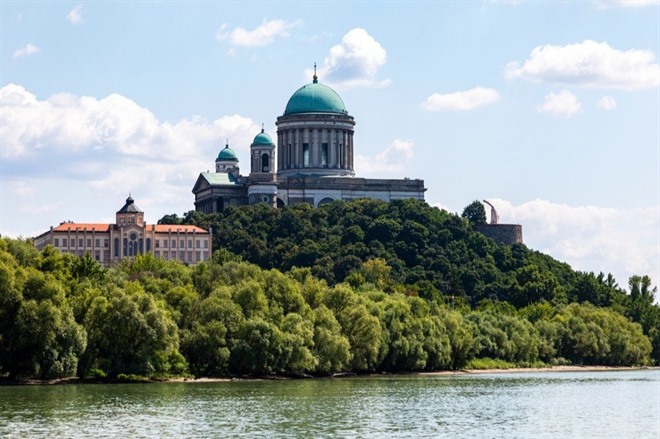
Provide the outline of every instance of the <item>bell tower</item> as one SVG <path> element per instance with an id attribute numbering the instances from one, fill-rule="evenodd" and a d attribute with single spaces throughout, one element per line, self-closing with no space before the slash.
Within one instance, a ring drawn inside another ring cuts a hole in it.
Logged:
<path id="1" fill-rule="evenodd" d="M 251 172 L 249 176 L 249 181 L 248 194 L 249 204 L 256 204 L 262 202 L 266 203 L 272 207 L 276 207 L 277 201 L 277 189 L 275 169 L 275 151 L 276 147 L 270 136 L 265 132 L 262 124 L 261 132 L 254 139 L 250 147 L 251 167 Z"/>

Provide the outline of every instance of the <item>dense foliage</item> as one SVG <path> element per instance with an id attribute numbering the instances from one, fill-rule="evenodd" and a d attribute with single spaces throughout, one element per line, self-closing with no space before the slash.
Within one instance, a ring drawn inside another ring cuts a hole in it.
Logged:
<path id="1" fill-rule="evenodd" d="M 332 203 L 316 210 L 304 205 L 275 210 L 260 206 L 231 209 L 216 215 L 187 214 L 183 219 L 171 214 L 162 221 L 191 222 L 214 229 L 216 250 L 212 260 L 192 267 L 144 254 L 110 269 L 101 268 L 91 257 L 64 256 L 49 246 L 39 253 L 29 242 L 0 238 L 0 376 L 51 378 L 75 375 L 113 378 L 138 375 L 156 377 L 191 374 L 197 376 L 292 374 L 326 375 L 339 372 L 404 371 L 462 368 L 478 359 L 517 365 L 570 364 L 641 365 L 660 360 L 660 308 L 653 303 L 655 292 L 648 277 L 632 276 L 626 292 L 609 276 L 575 272 L 569 267 L 521 245 L 500 246 L 472 231 L 466 220 L 420 203 L 408 201 L 388 203 L 362 200 L 349 203 Z"/>

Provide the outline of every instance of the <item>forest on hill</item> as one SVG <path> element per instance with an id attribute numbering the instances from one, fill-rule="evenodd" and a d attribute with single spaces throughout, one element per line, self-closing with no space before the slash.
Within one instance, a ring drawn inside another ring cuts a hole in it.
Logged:
<path id="1" fill-rule="evenodd" d="M 274 210 L 262 205 L 226 209 L 221 214 L 205 215 L 190 211 L 182 218 L 172 214 L 162 218 L 162 223 L 187 223 L 213 229 L 215 251 L 212 260 L 192 266 L 143 255 L 106 270 L 88 255 L 82 258 L 61 254 L 50 246 L 38 252 L 29 241 L 0 238 L 0 376 L 6 379 L 66 377 L 71 376 L 120 379 L 133 377 L 303 375 L 325 376 L 345 372 L 388 372 L 562 364 L 643 365 L 660 363 L 660 307 L 654 303 L 655 290 L 648 276 L 632 276 L 623 289 L 611 275 L 576 272 L 567 265 L 522 245 L 502 246 L 472 230 L 469 215 L 464 218 L 413 200 L 394 201 L 361 200 L 330 203 L 315 209 L 303 204 Z"/>

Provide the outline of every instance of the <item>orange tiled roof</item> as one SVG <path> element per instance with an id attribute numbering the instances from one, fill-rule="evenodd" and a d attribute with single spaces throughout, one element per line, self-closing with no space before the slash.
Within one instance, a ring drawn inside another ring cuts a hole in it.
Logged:
<path id="1" fill-rule="evenodd" d="M 77 223 L 68 222 L 60 224 L 52 229 L 56 232 L 81 231 L 106 232 L 111 228 L 112 224 L 91 223 L 93 224 L 85 223 Z"/>
<path id="2" fill-rule="evenodd" d="M 191 225 L 168 225 L 163 224 L 159 225 L 147 225 L 146 230 L 149 231 L 155 230 L 156 233 L 174 233 L 178 232 L 183 233 L 202 233 L 200 234 L 208 233 L 207 231 L 199 227 Z"/>
<path id="3" fill-rule="evenodd" d="M 107 232 L 116 225 L 112 224 L 91 223 L 80 223 L 66 222 L 54 227 L 53 231 L 58 232 L 73 232 L 77 231 L 98 232 Z M 205 234 L 209 232 L 195 225 L 145 225 L 145 231 L 149 232 L 155 231 L 157 233 L 188 233 Z"/>

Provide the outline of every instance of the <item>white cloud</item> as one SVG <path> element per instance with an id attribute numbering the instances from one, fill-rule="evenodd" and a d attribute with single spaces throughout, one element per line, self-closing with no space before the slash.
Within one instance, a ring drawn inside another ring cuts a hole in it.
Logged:
<path id="1" fill-rule="evenodd" d="M 82 24 L 84 23 L 83 15 L 84 9 L 84 4 L 79 4 L 69 11 L 65 17 L 69 22 L 75 25 Z"/>
<path id="2" fill-rule="evenodd" d="M 221 41 L 228 40 L 232 46 L 255 47 L 264 46 L 270 44 L 277 38 L 282 38 L 290 36 L 290 30 L 302 23 L 299 21 L 289 22 L 285 20 L 275 19 L 268 21 L 264 19 L 261 25 L 255 29 L 250 31 L 238 26 L 233 30 L 229 32 L 229 26 L 226 22 L 216 31 L 216 40 Z"/>
<path id="3" fill-rule="evenodd" d="M 378 80 L 376 77 L 379 70 L 385 63 L 387 59 L 386 50 L 363 28 L 354 28 L 343 36 L 341 43 L 332 47 L 328 56 L 324 60 L 323 66 L 319 67 L 318 74 L 321 81 L 343 89 L 361 86 L 382 87 L 391 84 L 390 80 Z M 311 77 L 314 71 L 310 69 L 305 69 L 305 77 Z"/>
<path id="4" fill-rule="evenodd" d="M 93 222 L 98 215 L 107 215 L 107 201 L 115 201 L 120 206 L 129 191 L 140 195 L 141 206 L 150 207 L 154 222 L 160 208 L 172 211 L 170 206 L 192 206 L 191 188 L 199 172 L 213 169 L 215 158 L 227 139 L 239 156 L 246 155 L 254 135 L 260 131 L 260 126 L 248 117 L 233 115 L 210 121 L 195 116 L 172 123 L 159 121 L 153 113 L 130 99 L 116 94 L 100 99 L 63 93 L 41 100 L 21 86 L 10 84 L 0 89 L 0 124 L 3 142 L 0 157 L 3 163 L 3 172 L 0 176 L 0 186 L 7 188 L 2 194 L 1 203 L 9 205 L 22 213 L 21 218 L 5 216 L 6 209 L 0 209 L 0 228 L 2 233 L 17 235 L 17 230 L 45 228 L 68 218 L 84 222 L 83 211 L 96 216 L 89 219 Z"/>
<path id="5" fill-rule="evenodd" d="M 660 206 L 642 207 L 628 210 L 593 206 L 571 206 L 538 199 L 515 206 L 508 201 L 495 198 L 487 198 L 496 208 L 500 217 L 500 223 L 519 224 L 523 225 L 523 240 L 529 248 L 540 251 L 568 264 L 575 270 L 612 273 L 621 287 L 625 286 L 629 277 L 634 274 L 648 274 L 657 286 L 660 276 L 660 250 L 658 246 L 660 230 Z"/>
<path id="6" fill-rule="evenodd" d="M 228 138 L 238 142 L 240 147 L 249 148 L 251 136 L 260 129 L 251 119 L 237 115 L 224 117 L 212 122 L 195 117 L 174 123 L 160 122 L 151 111 L 120 95 L 114 94 L 102 99 L 61 93 L 42 101 L 19 85 L 10 84 L 0 89 L 0 122 L 3 128 L 3 146 L 0 156 L 4 159 L 32 158 L 46 154 L 71 155 L 80 155 L 92 153 L 108 153 L 162 160 L 177 160 L 181 158 L 194 156 L 200 152 L 200 147 Z"/>
<path id="7" fill-rule="evenodd" d="M 660 65 L 654 62 L 656 58 L 651 51 L 633 49 L 626 51 L 622 51 L 612 48 L 605 42 L 600 43 L 586 39 L 583 43 L 570 44 L 565 46 L 546 45 L 534 48 L 529 57 L 521 67 L 517 61 L 508 64 L 504 72 L 508 78 L 523 78 L 536 82 L 540 82 L 598 88 L 609 88 L 629 90 L 645 89 L 656 87 L 660 84 Z"/>
<path id="8" fill-rule="evenodd" d="M 582 111 L 582 105 L 574 94 L 566 90 L 562 90 L 557 93 L 551 92 L 544 97 L 544 102 L 537 107 L 537 111 L 548 114 L 567 117 L 570 117 Z"/>
<path id="9" fill-rule="evenodd" d="M 613 97 L 609 96 L 605 96 L 600 99 L 598 103 L 598 107 L 606 111 L 614 110 L 617 106 L 617 102 L 616 101 Z"/>
<path id="10" fill-rule="evenodd" d="M 19 206 L 18 211 L 24 214 L 35 216 L 39 216 L 45 214 L 55 212 L 63 208 L 65 203 L 61 201 L 57 201 L 46 204 L 42 204 L 34 205 L 34 204 Z"/>
<path id="11" fill-rule="evenodd" d="M 636 8 L 650 6 L 659 6 L 660 2 L 659 0 L 600 0 L 597 2 L 600 8 L 619 7 Z"/>
<path id="12" fill-rule="evenodd" d="M 625 285 L 629 276 L 633 274 L 649 274 L 657 285 L 659 280 L 660 258 L 658 245 L 660 226 L 660 206 L 647 207 L 627 210 L 590 206 L 580 206 L 574 207 L 542 200 L 535 200 L 515 207 L 506 201 L 498 200 L 493 203 L 497 208 L 501 218 L 505 217 L 514 222 L 523 224 L 523 232 L 528 246 L 540 250 L 568 263 L 576 269 L 584 271 L 605 272 L 615 274 L 620 285 Z"/>
<path id="13" fill-rule="evenodd" d="M 476 87 L 469 90 L 445 94 L 441 94 L 435 93 L 428 97 L 421 105 L 422 108 L 428 111 L 455 110 L 470 110 L 497 102 L 501 98 L 497 90 L 490 88 Z"/>
<path id="14" fill-rule="evenodd" d="M 13 55 L 13 58 L 18 58 L 23 56 L 27 56 L 41 52 L 40 48 L 30 43 L 29 43 L 24 47 L 16 50 Z"/>
<path id="15" fill-rule="evenodd" d="M 29 198 L 33 197 L 36 193 L 36 188 L 30 185 L 25 181 L 14 181 L 9 184 L 9 186 L 12 192 L 24 198 Z"/>
<path id="16" fill-rule="evenodd" d="M 387 174 L 396 174 L 399 176 L 405 169 L 407 164 L 413 157 L 413 151 L 414 141 L 410 140 L 403 140 L 397 138 L 387 147 L 382 151 L 373 157 L 368 157 L 357 153 L 355 163 L 356 173 L 360 175 Z"/>

